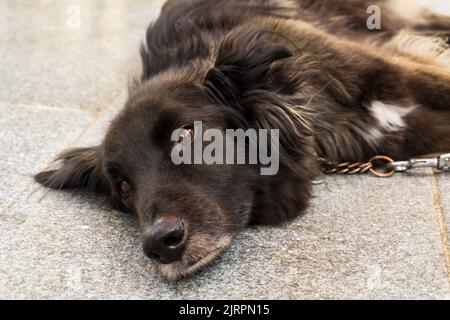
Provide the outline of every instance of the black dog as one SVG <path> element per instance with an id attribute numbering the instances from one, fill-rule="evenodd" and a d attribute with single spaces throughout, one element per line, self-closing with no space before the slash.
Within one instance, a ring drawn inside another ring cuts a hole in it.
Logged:
<path id="1" fill-rule="evenodd" d="M 136 214 L 140 221 L 145 253 L 152 258 L 166 278 L 174 279 L 189 274 L 205 265 L 228 247 L 237 233 L 249 224 L 278 224 L 294 218 L 307 207 L 312 180 L 317 172 L 317 156 L 336 161 L 365 161 L 377 154 L 385 154 L 398 159 L 450 149 L 450 55 L 445 37 L 450 30 L 450 19 L 417 8 L 408 0 L 404 8 L 401 0 L 378 0 L 382 15 L 382 29 L 371 31 L 366 28 L 368 0 L 171 0 L 164 7 L 158 20 L 148 29 L 146 43 L 141 50 L 143 73 L 139 82 L 131 88 L 127 104 L 113 122 L 103 143 L 98 147 L 70 150 L 60 156 L 61 168 L 37 174 L 36 181 L 53 189 L 85 188 L 111 196 L 116 208 Z M 279 129 L 279 170 L 276 175 L 264 176 L 260 174 L 260 165 L 175 165 L 170 158 L 175 146 L 183 151 L 185 140 L 171 141 L 174 130 L 184 128 L 185 138 L 193 140 L 196 134 L 193 123 L 201 120 L 205 129 Z"/>

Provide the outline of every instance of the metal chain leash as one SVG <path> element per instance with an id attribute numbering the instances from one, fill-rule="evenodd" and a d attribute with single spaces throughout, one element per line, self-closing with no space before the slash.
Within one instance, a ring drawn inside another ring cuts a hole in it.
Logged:
<path id="1" fill-rule="evenodd" d="M 436 157 L 411 159 L 407 161 L 395 161 L 391 158 L 386 156 L 375 156 L 367 162 L 358 162 L 354 163 L 350 162 L 338 163 L 329 161 L 323 158 L 319 158 L 318 160 L 321 170 L 325 174 L 336 174 L 349 175 L 369 173 L 377 177 L 390 177 L 399 172 L 406 172 L 413 169 L 420 168 L 433 168 L 442 171 L 446 171 L 450 172 L 450 153 L 448 154 L 442 154 Z"/>

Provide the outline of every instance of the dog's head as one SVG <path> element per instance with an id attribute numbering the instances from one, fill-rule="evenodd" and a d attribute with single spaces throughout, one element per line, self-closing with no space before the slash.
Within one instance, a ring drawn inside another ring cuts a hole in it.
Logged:
<path id="1" fill-rule="evenodd" d="M 248 224 L 278 224 L 295 217 L 306 205 L 309 194 L 312 172 L 306 136 L 307 125 L 293 101 L 287 98 L 290 88 L 282 65 L 293 55 L 285 47 L 268 43 L 261 34 L 237 32 L 222 42 L 213 63 L 206 61 L 196 61 L 184 67 L 160 73 L 131 90 L 127 104 L 111 125 L 103 143 L 99 146 L 68 151 L 61 155 L 59 169 L 42 172 L 35 179 L 44 186 L 57 189 L 85 188 L 109 195 L 115 208 L 136 214 L 139 218 L 145 254 L 152 258 L 164 276 L 173 279 L 189 274 L 207 264 L 228 247 L 236 234 Z M 202 131 L 213 128 L 223 132 L 227 129 L 279 129 L 279 170 L 276 175 L 261 175 L 261 164 L 191 164 L 175 165 L 171 157 L 174 149 L 181 151 L 202 132 L 195 132 L 195 121 L 202 121 Z M 182 133 L 179 140 L 172 138 L 177 131 Z"/>

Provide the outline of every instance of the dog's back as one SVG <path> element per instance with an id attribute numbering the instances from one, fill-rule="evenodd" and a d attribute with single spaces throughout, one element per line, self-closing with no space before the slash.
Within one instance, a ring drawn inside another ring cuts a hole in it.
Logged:
<path id="1" fill-rule="evenodd" d="M 260 17 L 272 17 L 278 19 L 304 21 L 331 34 L 359 42 L 363 41 L 369 46 L 380 48 L 382 44 L 391 40 L 404 30 L 414 31 L 414 35 L 440 35 L 444 37 L 450 34 L 450 24 L 448 20 L 429 12 L 410 1 L 398 0 L 380 0 L 376 1 L 360 0 L 252 0 L 248 1 L 236 0 L 169 0 L 164 6 L 158 20 L 148 29 L 145 46 L 141 49 L 144 66 L 143 79 L 147 79 L 161 71 L 188 63 L 196 59 L 202 59 L 211 56 L 225 34 L 237 26 L 250 21 L 255 24 L 260 23 Z M 370 13 L 366 10 L 375 4 L 379 7 L 381 15 L 381 29 L 370 30 L 366 26 Z M 405 43 L 409 41 L 404 37 L 399 42 Z"/>

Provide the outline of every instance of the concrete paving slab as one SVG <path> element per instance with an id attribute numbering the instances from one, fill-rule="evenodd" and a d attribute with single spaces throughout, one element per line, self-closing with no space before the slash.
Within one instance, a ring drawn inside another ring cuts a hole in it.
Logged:
<path id="1" fill-rule="evenodd" d="M 114 0 L 110 1 L 70 0 L 61 1 L 0 1 L 0 44 L 0 54 L 2 61 L 0 68 L 0 101 L 31 104 L 36 103 L 55 107 L 88 110 L 94 112 L 105 109 L 126 87 L 131 73 L 139 68 L 139 46 L 144 37 L 147 25 L 158 16 L 163 0 Z"/>
<path id="2" fill-rule="evenodd" d="M 437 186 L 435 204 L 437 208 L 438 212 L 441 216 L 440 222 L 442 231 L 442 235 L 441 236 L 445 247 L 446 245 L 446 257 L 448 269 L 450 272 L 450 247 L 449 243 L 450 235 L 450 174 L 446 173 L 436 173 L 437 181 Z M 427 4 L 435 11 L 450 15 L 450 3 L 445 1 L 437 0 L 426 0 Z"/>
<path id="3" fill-rule="evenodd" d="M 437 172 L 436 176 L 435 204 L 438 215 L 440 215 L 440 221 L 442 232 L 441 236 L 443 242 L 446 247 L 446 257 L 449 271 L 450 273 L 450 245 L 449 241 L 450 237 L 450 173 L 442 173 Z"/>
<path id="4" fill-rule="evenodd" d="M 84 147 L 95 146 L 101 144 L 106 134 L 110 124 L 117 114 L 121 111 L 125 104 L 128 96 L 128 92 L 126 90 L 120 94 L 110 106 L 100 114 L 96 120 L 86 129 L 80 137 L 71 147 Z"/>
<path id="5" fill-rule="evenodd" d="M 82 131 L 82 129 L 94 119 L 88 114 L 80 111 L 62 110 L 47 107 L 32 105 L 32 106 L 0 104 L 0 170 L 2 174 L 2 182 L 0 186 L 0 210 L 19 194 L 24 187 L 31 181 L 31 177 L 46 165 L 62 148 L 75 140 Z"/>
<path id="6" fill-rule="evenodd" d="M 389 299 L 450 298 L 448 280 L 433 203 L 429 178 L 409 175 L 390 179 L 377 179 L 369 177 L 330 177 L 325 184 L 317 187 L 312 207 L 307 214 L 288 225 L 276 228 L 255 228 L 246 230 L 236 241 L 230 250 L 210 267 L 193 277 L 176 283 L 169 283 L 162 279 L 141 252 L 135 218 L 111 210 L 106 201 L 84 194 L 63 193 L 41 190 L 25 197 L 0 217 L 0 232 L 3 238 L 0 248 L 0 298 L 53 298 L 170 299 L 201 299 L 205 298 L 254 299 L 266 298 L 283 299 Z"/>

